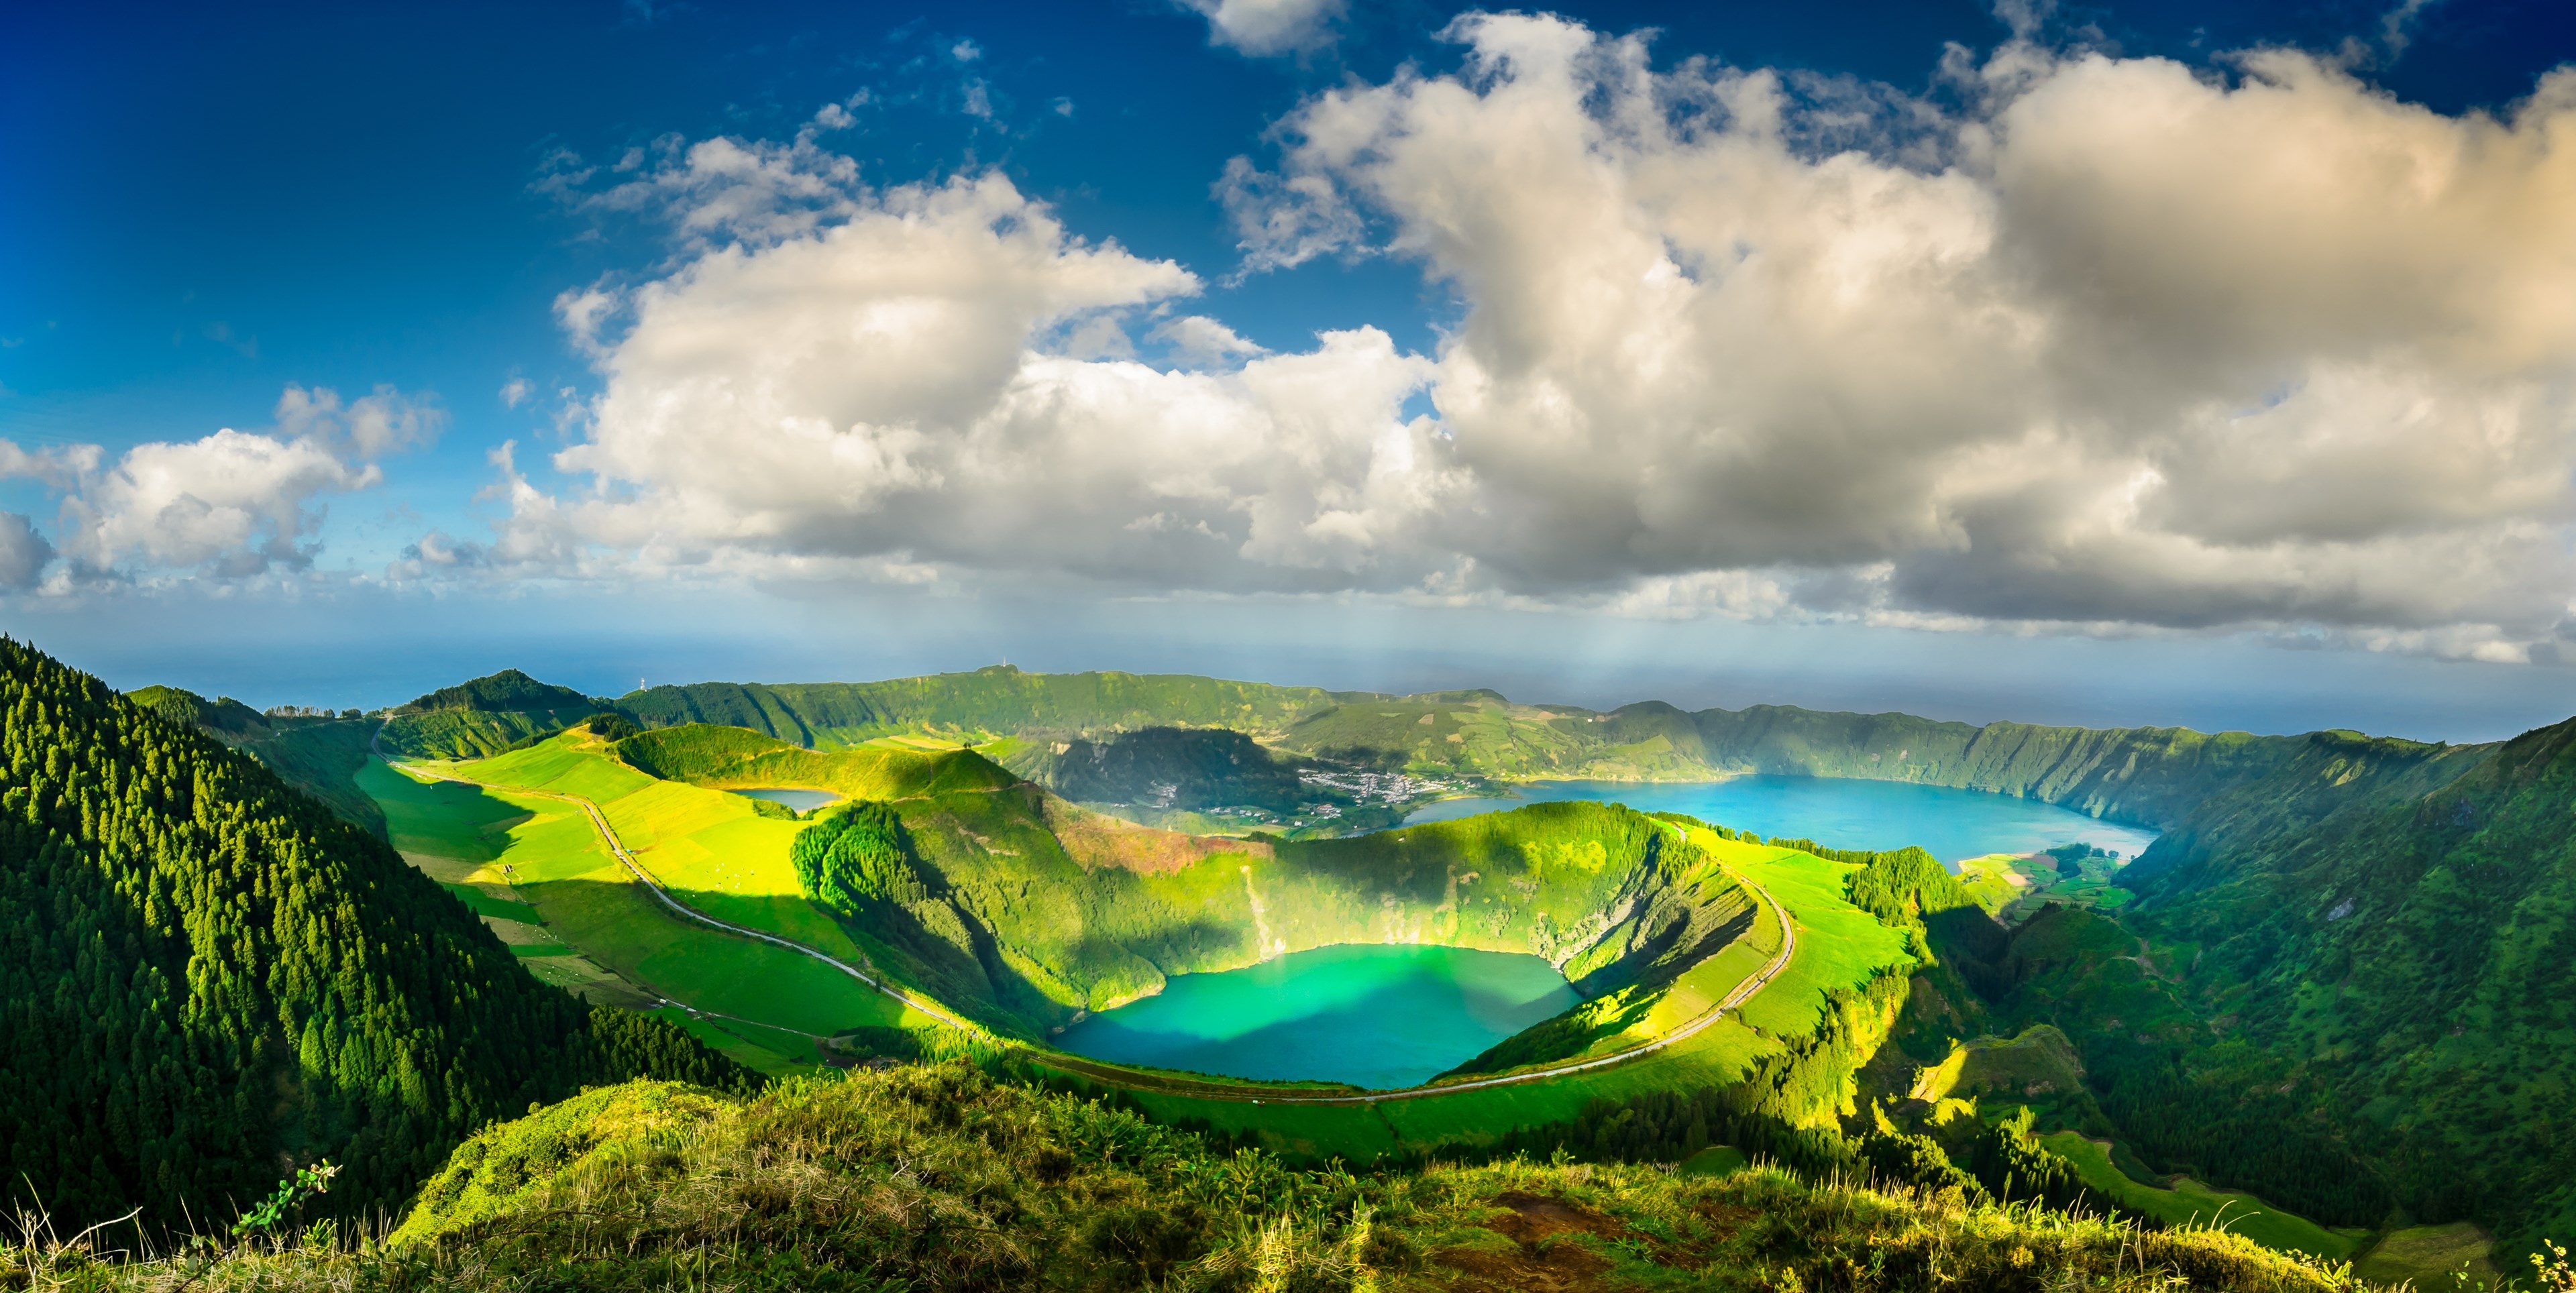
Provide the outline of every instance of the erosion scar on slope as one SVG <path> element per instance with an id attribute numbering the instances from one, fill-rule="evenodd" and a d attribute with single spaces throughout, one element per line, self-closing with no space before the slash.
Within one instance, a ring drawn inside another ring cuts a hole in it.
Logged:
<path id="1" fill-rule="evenodd" d="M 1250 865 L 1246 864 L 1239 868 L 1243 876 L 1258 941 L 1260 960 L 1269 960 L 1276 954 L 1284 952 L 1284 940 L 1279 940 L 1275 943 L 1264 918 L 1265 910 L 1252 878 Z"/>

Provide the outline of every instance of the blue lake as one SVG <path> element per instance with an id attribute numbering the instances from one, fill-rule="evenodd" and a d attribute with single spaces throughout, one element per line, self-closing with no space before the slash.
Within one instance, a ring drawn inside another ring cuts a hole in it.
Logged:
<path id="1" fill-rule="evenodd" d="M 750 788 L 732 790 L 730 793 L 781 804 L 801 813 L 840 802 L 842 796 L 831 792 L 790 788 Z"/>
<path id="2" fill-rule="evenodd" d="M 1998 852 L 2029 853 L 2073 842 L 2089 842 L 2124 857 L 2133 857 L 2155 839 L 2157 832 L 2107 822 L 2037 801 L 1983 792 L 1887 781 L 1785 776 L 1747 776 L 1712 782 L 1650 783 L 1580 781 L 1539 783 L 1519 787 L 1517 797 L 1448 800 L 1428 805 L 1406 817 L 1407 824 L 1448 819 L 1554 800 L 1617 802 L 1645 811 L 1674 811 L 1762 836 L 1806 838 L 1835 849 L 1882 850 L 1918 844 L 1948 864 Z"/>
<path id="3" fill-rule="evenodd" d="M 1325 1079 L 1379 1090 L 1420 1084 L 1524 1029 L 1576 1005 L 1578 996 L 1548 962 L 1538 956 L 1435 946 L 1347 944 L 1294 953 L 1241 970 L 1171 976 L 1162 993 L 1089 1017 L 1053 1039 L 1066 1051 L 1103 1060 L 1259 1079 Z"/>

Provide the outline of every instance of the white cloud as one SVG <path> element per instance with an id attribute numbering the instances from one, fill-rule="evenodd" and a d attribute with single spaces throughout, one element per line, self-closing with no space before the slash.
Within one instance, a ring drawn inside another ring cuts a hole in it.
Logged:
<path id="1" fill-rule="evenodd" d="M 376 466 L 354 467 L 314 439 L 285 440 L 226 429 L 194 442 L 152 442 L 129 449 L 110 469 L 82 481 L 78 492 L 63 502 L 65 554 L 83 571 L 96 575 L 135 567 L 201 571 L 216 577 L 234 578 L 309 567 L 319 545 L 310 538 L 322 518 L 313 502 L 319 495 L 365 488 L 382 479 Z"/>
<path id="2" fill-rule="evenodd" d="M 555 467 L 575 488 L 543 489 L 506 464 L 510 512 L 492 543 L 429 545 L 450 564 L 515 569 L 1071 574 L 1153 588 L 1336 590 L 1589 608 L 1637 616 L 1837 617 L 1928 627 L 2131 633 L 2250 627 L 2386 649 L 2493 658 L 2560 652 L 2576 577 L 2576 243 L 2576 71 L 2556 73 L 2505 116 L 2444 116 L 2370 90 L 2332 61 L 2279 50 L 2243 56 L 2230 83 L 2158 60 L 2057 53 L 2026 40 L 1943 68 L 1969 107 L 1947 111 L 1883 88 L 1693 62 L 1657 70 L 1643 44 L 1547 17 L 1472 15 L 1453 26 L 1465 66 L 1325 91 L 1281 123 L 1275 169 L 1237 162 L 1220 186 L 1254 271 L 1340 253 L 1406 257 L 1466 305 L 1432 357 L 1405 354 L 1375 327 L 1328 333 L 1305 353 L 1266 354 L 1219 320 L 1173 308 L 1201 286 L 1185 268 L 1079 239 L 997 174 L 873 192 L 814 142 L 668 144 L 615 201 L 672 219 L 684 254 L 652 282 L 567 293 L 558 308 L 605 383 Z M 1135 361 L 1127 319 L 1176 359 L 1176 372 Z M 1408 420 L 1401 410 L 1426 391 L 1437 416 Z"/>
<path id="3" fill-rule="evenodd" d="M 34 588 L 40 581 L 44 571 L 57 555 L 52 544 L 34 528 L 30 518 L 18 513 L 0 512 L 0 588 L 23 592 Z"/>
<path id="4" fill-rule="evenodd" d="M 506 408 L 515 409 L 530 398 L 534 393 L 533 383 L 523 377 L 511 377 L 499 390 L 498 397 Z"/>
<path id="5" fill-rule="evenodd" d="M 1252 55 L 1270 55 L 1314 49 L 1329 43 L 1335 35 L 1334 24 L 1344 15 L 1344 0 L 1177 0 L 1184 7 L 1205 16 L 1210 25 L 1210 42 Z"/>
<path id="6" fill-rule="evenodd" d="M 1416 465 L 1430 429 L 1404 424 L 1398 411 L 1432 368 L 1373 328 L 1326 335 L 1306 354 L 1261 356 L 1214 371 L 1163 371 L 1131 360 L 1120 313 L 1198 292 L 1199 280 L 1178 266 L 1076 239 L 999 174 L 867 194 L 847 220 L 769 246 L 714 249 L 616 300 L 568 297 L 566 321 L 594 339 L 604 380 L 579 442 L 552 460 L 589 489 L 543 493 L 505 463 L 509 515 L 489 546 L 439 539 L 428 565 L 583 570 L 615 554 L 662 566 L 780 569 L 812 559 L 1081 574 L 1112 581 L 1199 586 L 1330 587 L 1418 578 L 1403 531 L 1420 524 L 1441 477 Z M 1162 336 L 1241 357 L 1259 351 L 1210 320 Z M 612 338 L 593 323 L 610 316 L 630 322 Z"/>
<path id="7" fill-rule="evenodd" d="M 345 443 L 358 459 L 370 460 L 404 449 L 432 443 L 446 424 L 446 415 L 433 397 L 408 397 L 389 385 L 379 384 L 371 394 L 343 405 L 339 394 L 330 388 L 317 387 L 309 390 L 290 383 L 274 409 L 279 430 L 289 439 L 311 441 L 328 449 Z"/>
<path id="8" fill-rule="evenodd" d="M 0 439 L 0 478 L 37 479 L 61 497 L 57 537 L 49 541 L 24 517 L 0 512 L 0 587 L 31 588 L 58 554 L 66 560 L 63 587 L 87 581 L 186 575 L 231 579 L 309 568 L 320 549 L 326 496 L 373 487 L 383 476 L 374 459 L 435 439 L 446 418 L 434 398 L 379 385 L 371 394 L 346 403 L 330 388 L 289 385 L 276 405 L 277 433 L 249 433 L 227 428 L 193 441 L 137 443 L 109 461 L 102 446 L 86 444 L 31 453 Z"/>
<path id="9" fill-rule="evenodd" d="M 1887 565 L 1882 611 L 1995 620 L 2178 626 L 2308 621 L 2356 633 L 2473 625 L 2497 641 L 2536 640 L 2568 613 L 2570 476 L 2576 465 L 2576 251 L 2554 233 L 2576 220 L 2576 72 L 2555 73 L 2508 118 L 2448 117 L 2371 92 L 2330 62 L 2278 50 L 2246 56 L 2239 84 L 2217 85 L 2176 64 L 2008 47 L 1982 67 L 1982 107 L 1955 119 L 1898 103 L 1878 154 L 1830 145 L 1850 105 L 1812 82 L 1697 63 L 1655 72 L 1643 46 L 1547 18 L 1469 16 L 1452 30 L 1470 49 L 1463 73 L 1348 87 L 1316 97 L 1287 122 L 1285 166 L 1230 177 L 1251 265 L 1284 265 L 1371 238 L 1457 289 L 1469 312 L 1443 352 L 1434 398 L 1480 506 L 1446 517 L 1445 540 L 1506 591 L 1556 597 L 1623 581 L 1645 594 L 1701 572 Z"/>
<path id="10" fill-rule="evenodd" d="M 1241 358 L 1267 353 L 1264 348 L 1244 338 L 1219 321 L 1202 315 L 1187 315 L 1168 320 L 1155 328 L 1149 336 L 1168 344 L 1176 356 L 1198 366 L 1216 366 Z"/>

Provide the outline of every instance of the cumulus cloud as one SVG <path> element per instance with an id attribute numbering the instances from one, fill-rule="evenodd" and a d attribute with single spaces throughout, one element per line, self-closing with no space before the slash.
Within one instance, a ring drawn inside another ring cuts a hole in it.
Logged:
<path id="1" fill-rule="evenodd" d="M 1404 354 L 1376 327 L 1329 332 L 1302 353 L 1265 353 L 1219 320 L 1173 308 L 1201 287 L 1188 269 L 1080 238 L 997 174 L 875 191 L 815 142 L 674 144 L 611 193 L 673 220 L 684 254 L 650 282 L 569 292 L 558 308 L 603 377 L 550 489 L 505 466 L 509 514 L 491 543 L 434 542 L 424 564 L 589 568 L 603 561 L 750 569 L 1064 573 L 1153 587 L 1340 590 L 1600 608 L 1627 615 L 1831 616 L 1932 627 L 2056 626 L 2085 631 L 2299 630 L 2380 648 L 2519 659 L 2569 640 L 2576 493 L 2576 70 L 2555 73 L 2503 115 L 2443 115 L 2369 89 L 2336 60 L 2274 49 L 2240 57 L 2225 80 L 2169 62 L 2047 49 L 2023 33 L 1983 60 L 1953 51 L 1938 104 L 1877 87 L 1692 61 L 1658 69 L 1643 42 L 1547 17 L 1471 15 L 1451 27 L 1463 66 L 1327 90 L 1279 123 L 1276 163 L 1236 162 L 1219 185 L 1254 273 L 1334 254 L 1404 257 L 1465 304 L 1433 355 Z M 1136 360 L 1127 320 L 1142 316 L 1173 361 L 1169 370 Z"/>
<path id="2" fill-rule="evenodd" d="M 223 579 L 308 568 L 319 546 L 311 537 L 322 517 L 313 502 L 320 495 L 365 488 L 382 479 L 375 465 L 353 466 L 313 438 L 287 440 L 225 428 L 195 442 L 143 444 L 126 451 L 110 469 L 82 481 L 79 491 L 63 503 L 66 553 L 89 574 L 136 567 L 195 570 Z"/>
<path id="3" fill-rule="evenodd" d="M 1211 43 L 1256 56 L 1280 54 L 1315 49 L 1331 42 L 1335 34 L 1334 24 L 1344 15 L 1344 0 L 1177 0 L 1182 6 L 1203 16 L 1209 21 Z"/>
<path id="4" fill-rule="evenodd" d="M 433 397 L 408 397 L 389 385 L 379 384 L 372 393 L 344 405 L 337 392 L 329 388 L 308 389 L 289 384 L 274 410 L 279 431 L 289 440 L 309 442 L 329 452 L 346 452 L 364 461 L 433 442 L 446 424 L 446 414 Z"/>
<path id="5" fill-rule="evenodd" d="M 501 461 L 508 515 L 489 544 L 438 537 L 417 555 L 424 572 L 436 567 L 584 569 L 605 549 L 664 566 L 777 569 L 811 561 L 1058 572 L 1116 581 L 1213 587 L 1334 587 L 1415 580 L 1421 547 L 1398 536 L 1425 516 L 1442 479 L 1416 462 L 1431 429 L 1398 413 L 1432 368 L 1371 327 L 1324 335 L 1310 352 L 1256 357 L 1213 372 L 1156 369 L 1127 357 L 1119 313 L 1197 293 L 1200 280 L 1179 266 L 1077 238 L 1003 177 L 992 174 L 865 195 L 850 217 L 807 236 L 705 252 L 670 275 L 603 302 L 578 294 L 562 304 L 568 328 L 613 314 L 624 332 L 596 340 L 605 385 L 586 410 L 583 441 L 553 456 L 552 468 L 591 482 L 571 495 L 539 491 L 509 458 Z M 1169 325 L 1162 339 L 1243 357 L 1258 350 L 1213 322 Z"/>
<path id="6" fill-rule="evenodd" d="M 58 556 L 65 561 L 61 585 L 177 574 L 229 579 L 307 569 L 320 549 L 325 496 L 373 487 L 383 476 L 374 459 L 433 440 L 446 420 L 435 399 L 380 386 L 367 396 L 346 402 L 331 388 L 289 385 L 277 403 L 275 433 L 247 433 L 226 427 L 194 441 L 140 443 L 109 460 L 101 445 L 87 444 L 33 452 L 0 440 L 0 478 L 37 479 L 61 497 L 57 540 L 49 540 L 24 516 L 0 512 L 0 588 L 34 588 Z"/>
<path id="7" fill-rule="evenodd" d="M 1168 344 L 1176 356 L 1199 366 L 1220 365 L 1239 358 L 1267 353 L 1264 348 L 1244 338 L 1219 321 L 1202 315 L 1188 315 L 1171 319 L 1157 326 L 1149 335 Z"/>
<path id="8" fill-rule="evenodd" d="M 2470 625 L 2490 643 L 2536 640 L 2568 615 L 2576 249 L 2555 233 L 2576 218 L 2576 72 L 2555 73 L 2506 117 L 2444 116 L 2368 89 L 2333 62 L 2283 50 L 2246 56 L 2232 85 L 2162 60 L 2058 55 L 2020 41 L 1973 68 L 1969 111 L 1896 105 L 1895 116 L 1941 123 L 1928 165 L 1921 130 L 1878 130 L 1881 150 L 1816 146 L 1848 124 L 1851 96 L 1775 74 L 1695 63 L 1654 71 L 1642 40 L 1606 38 L 1557 19 L 1473 15 L 1452 29 L 1469 50 L 1465 70 L 1321 94 L 1287 122 L 1284 165 L 1238 178 L 1257 199 L 1237 213 L 1252 260 L 1284 265 L 1368 237 L 1458 289 L 1469 311 L 1442 355 L 1433 397 L 1479 505 L 1447 516 L 1446 542 L 1514 593 L 1543 594 L 1786 565 L 1821 570 L 1885 563 L 1884 609 L 1993 619 L 2201 626 L 2290 620 L 2368 631 Z"/>
<path id="9" fill-rule="evenodd" d="M 54 560 L 56 553 L 51 543 L 36 530 L 30 518 L 18 513 L 0 512 L 0 588 L 23 592 L 36 587 L 42 579 L 45 568 Z"/>

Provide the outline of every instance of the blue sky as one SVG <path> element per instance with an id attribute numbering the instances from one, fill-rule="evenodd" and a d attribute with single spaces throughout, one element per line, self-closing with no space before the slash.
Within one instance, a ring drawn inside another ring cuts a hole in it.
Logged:
<path id="1" fill-rule="evenodd" d="M 2493 737 L 2567 715 L 2570 331 L 2546 309 L 2470 288 L 2561 281 L 2551 222 L 2551 71 L 2576 53 L 2565 19 L 2544 4 L 1565 6 L 1544 22 L 1421 3 L 1090 4 L 320 7 L 17 12 L 0 21 L 0 510 L 0 623 L 125 685 L 172 680 L 263 702 L 373 704 L 509 663 L 596 690 L 704 677 L 862 677 L 984 664 L 1189 670 L 1357 687 L 1496 686 L 1529 699 L 1897 707 L 1947 716 Z M 1633 280 L 1617 242 L 1632 235 L 1686 303 L 1663 325 L 1587 286 Z M 2173 211 L 2135 228 L 2140 192 Z"/>

